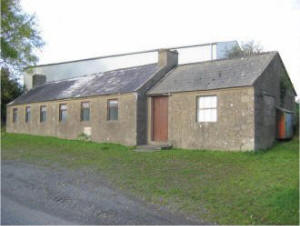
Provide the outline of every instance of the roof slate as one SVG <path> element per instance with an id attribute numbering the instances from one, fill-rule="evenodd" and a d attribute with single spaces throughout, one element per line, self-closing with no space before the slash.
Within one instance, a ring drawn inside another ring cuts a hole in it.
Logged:
<path id="1" fill-rule="evenodd" d="M 171 71 L 158 83 L 154 87 L 148 91 L 150 95 L 189 91 L 203 90 L 207 90 L 225 88 L 247 86 L 253 85 L 254 81 L 260 76 L 276 54 L 278 52 L 268 52 L 248 57 L 225 59 L 180 65 Z"/>
<path id="2" fill-rule="evenodd" d="M 116 70 L 79 77 L 63 80 L 50 82 L 32 89 L 19 97 L 9 104 L 12 105 L 23 104 L 28 103 L 49 101 L 63 99 L 93 96 L 118 93 L 123 93 L 134 92 L 150 78 L 159 68 L 157 64 L 146 65 Z"/>

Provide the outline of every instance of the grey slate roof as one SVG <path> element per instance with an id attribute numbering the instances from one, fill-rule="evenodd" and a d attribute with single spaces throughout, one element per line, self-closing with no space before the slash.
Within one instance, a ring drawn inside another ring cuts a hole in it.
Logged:
<path id="1" fill-rule="evenodd" d="M 216 89 L 234 87 L 249 86 L 253 84 L 255 80 L 259 77 L 277 53 L 278 52 L 269 52 L 258 55 L 251 56 L 249 57 L 225 59 L 180 65 L 171 71 L 147 93 L 151 95 L 177 92 Z"/>
<path id="2" fill-rule="evenodd" d="M 27 103 L 48 101 L 62 99 L 81 97 L 86 97 L 100 95 L 119 93 L 123 93 L 134 92 L 142 85 L 158 70 L 159 66 L 156 64 L 146 65 L 128 68 L 116 70 L 69 79 L 51 82 L 45 84 L 35 88 L 22 95 L 9 104 L 12 105 L 23 104 Z"/>

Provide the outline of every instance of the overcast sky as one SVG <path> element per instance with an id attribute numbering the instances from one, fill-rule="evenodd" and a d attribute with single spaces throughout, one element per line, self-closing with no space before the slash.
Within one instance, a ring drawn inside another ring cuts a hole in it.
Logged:
<path id="1" fill-rule="evenodd" d="M 253 40 L 257 41 L 263 46 L 265 51 L 277 50 L 280 54 L 299 95 L 300 95 L 300 0 L 199 0 L 195 1 L 189 0 L 178 1 L 174 0 L 147 1 L 139 0 L 106 0 L 21 0 L 22 6 L 25 11 L 36 14 L 43 39 L 47 43 L 39 54 L 40 58 L 39 64 L 50 63 L 127 52 L 176 46 L 197 44 L 211 42 L 233 40 L 242 41 Z"/>

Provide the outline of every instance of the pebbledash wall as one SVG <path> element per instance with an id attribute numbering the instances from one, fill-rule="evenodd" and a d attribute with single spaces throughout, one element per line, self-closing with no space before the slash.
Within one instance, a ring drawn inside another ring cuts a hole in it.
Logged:
<path id="1" fill-rule="evenodd" d="M 38 103 L 9 106 L 7 108 L 7 132 L 32 134 L 36 135 L 53 136 L 70 139 L 76 139 L 83 132 L 85 127 L 91 127 L 91 140 L 99 142 L 107 142 L 120 143 L 128 145 L 137 145 L 137 93 L 127 93 L 127 94 L 99 96 L 95 97 L 76 99 L 61 100 Z M 118 120 L 107 121 L 107 101 L 110 99 L 118 99 Z M 90 102 L 90 121 L 80 121 L 81 109 L 81 102 Z M 67 118 L 66 122 L 59 122 L 59 104 L 67 104 Z M 44 122 L 40 122 L 40 106 L 47 106 L 47 120 Z M 25 109 L 27 106 L 31 106 L 31 118 L 29 122 L 25 122 Z M 17 122 L 12 123 L 13 108 L 18 108 L 18 115 Z"/>
<path id="2" fill-rule="evenodd" d="M 254 133 L 254 87 L 242 87 L 240 88 L 233 88 L 205 91 L 178 92 L 170 94 L 168 100 L 168 142 L 176 147 L 194 149 L 225 150 L 253 150 L 255 146 Z M 217 95 L 217 122 L 197 122 L 196 118 L 197 110 L 197 106 L 196 101 L 199 96 L 206 96 L 209 95 Z M 151 139 L 151 97 L 148 97 L 148 142 L 153 143 Z"/>

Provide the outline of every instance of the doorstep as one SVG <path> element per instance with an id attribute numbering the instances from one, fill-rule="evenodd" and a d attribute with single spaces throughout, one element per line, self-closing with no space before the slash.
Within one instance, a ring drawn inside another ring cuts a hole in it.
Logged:
<path id="1" fill-rule="evenodd" d="M 147 145 L 140 145 L 135 148 L 137 149 L 134 149 L 134 151 L 139 152 L 154 152 L 163 150 L 167 150 L 172 148 L 172 145 L 170 144 L 149 144 Z"/>

